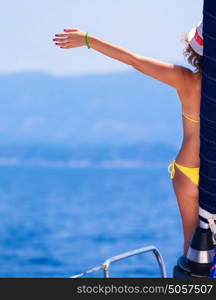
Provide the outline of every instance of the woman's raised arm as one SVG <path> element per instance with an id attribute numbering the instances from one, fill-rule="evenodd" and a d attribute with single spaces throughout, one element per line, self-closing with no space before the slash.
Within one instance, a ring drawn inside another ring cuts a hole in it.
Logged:
<path id="1" fill-rule="evenodd" d="M 185 74 L 191 73 L 191 71 L 183 67 L 177 65 L 166 63 L 150 58 L 138 55 L 126 49 L 116 45 L 110 43 L 96 37 L 92 35 L 88 35 L 89 44 L 91 48 L 107 56 L 122 62 L 131 66 L 135 69 L 145 74 L 161 81 L 177 89 L 177 90 L 181 89 L 184 84 L 185 80 Z M 66 29 L 63 34 L 56 34 L 54 39 L 53 39 L 60 48 L 67 49 L 83 46 L 86 44 L 85 39 L 86 33 L 78 29 Z"/>

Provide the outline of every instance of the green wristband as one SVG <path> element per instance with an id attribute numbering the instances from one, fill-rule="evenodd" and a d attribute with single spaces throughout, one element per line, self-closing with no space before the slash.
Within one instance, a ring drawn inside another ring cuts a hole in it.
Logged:
<path id="1" fill-rule="evenodd" d="M 89 50 L 90 48 L 88 36 L 89 33 L 87 31 L 85 37 L 86 45 L 88 48 Z"/>

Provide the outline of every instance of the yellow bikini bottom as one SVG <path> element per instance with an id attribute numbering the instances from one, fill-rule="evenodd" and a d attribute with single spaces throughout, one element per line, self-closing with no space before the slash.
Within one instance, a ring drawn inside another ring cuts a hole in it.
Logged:
<path id="1" fill-rule="evenodd" d="M 184 174 L 196 185 L 200 184 L 199 183 L 199 168 L 192 168 L 183 166 L 176 163 L 174 159 L 171 164 L 168 167 L 168 171 L 170 174 L 170 178 L 173 179 L 175 174 L 175 166 Z"/>

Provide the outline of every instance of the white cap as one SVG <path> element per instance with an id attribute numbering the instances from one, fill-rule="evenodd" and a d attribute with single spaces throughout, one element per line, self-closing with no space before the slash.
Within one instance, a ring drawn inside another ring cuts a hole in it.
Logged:
<path id="1" fill-rule="evenodd" d="M 189 32 L 188 37 L 188 41 L 190 45 L 195 52 L 201 56 L 203 56 L 203 22 L 201 21 L 198 25 Z"/>

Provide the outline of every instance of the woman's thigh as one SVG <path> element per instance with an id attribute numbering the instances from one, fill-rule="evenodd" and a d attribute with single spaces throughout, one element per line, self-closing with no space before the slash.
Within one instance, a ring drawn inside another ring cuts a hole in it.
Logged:
<path id="1" fill-rule="evenodd" d="M 180 212 L 181 215 L 184 234 L 184 253 L 186 254 L 190 245 L 193 234 L 196 228 L 199 224 L 199 218 L 198 214 L 199 210 L 199 198 L 198 187 L 188 178 L 179 170 L 175 167 L 176 171 L 173 180 L 173 185 L 175 192 Z"/>
<path id="2" fill-rule="evenodd" d="M 173 185 L 178 203 L 183 222 L 183 225 L 187 227 L 190 226 L 196 226 L 194 225 L 198 223 L 199 217 L 198 219 L 199 201 L 199 191 L 197 186 L 187 177 L 181 171 L 176 168 L 175 177 L 174 175 L 173 181 Z"/>

